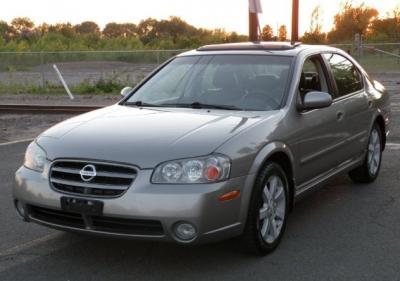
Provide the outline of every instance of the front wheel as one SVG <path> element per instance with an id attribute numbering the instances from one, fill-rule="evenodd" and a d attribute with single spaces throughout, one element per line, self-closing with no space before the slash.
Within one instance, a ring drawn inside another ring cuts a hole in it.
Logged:
<path id="1" fill-rule="evenodd" d="M 245 250 L 254 254 L 261 255 L 265 255 L 275 250 L 279 244 L 285 230 L 288 210 L 288 190 L 289 186 L 287 177 L 283 169 L 276 163 L 269 162 L 265 166 L 256 179 L 253 192 L 250 203 L 246 227 L 242 239 Z"/>
<path id="2" fill-rule="evenodd" d="M 367 153 L 363 165 L 351 171 L 350 171 L 349 175 L 352 180 L 357 183 L 370 183 L 374 181 L 377 177 L 379 173 L 381 164 L 383 147 L 382 134 L 380 127 L 376 123 L 372 129 L 370 135 L 368 144 Z"/>

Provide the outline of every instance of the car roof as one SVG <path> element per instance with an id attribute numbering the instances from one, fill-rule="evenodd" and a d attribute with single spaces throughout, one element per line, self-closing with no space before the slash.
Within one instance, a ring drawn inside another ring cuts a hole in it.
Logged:
<path id="1" fill-rule="evenodd" d="M 310 52 L 318 50 L 321 51 L 331 51 L 337 49 L 328 46 L 320 45 L 305 45 L 298 42 L 294 43 L 286 42 L 273 42 L 262 41 L 258 42 L 250 42 L 234 43 L 218 44 L 202 46 L 195 50 L 189 51 L 182 54 L 180 56 L 200 55 L 219 54 L 269 54 L 285 56 L 297 56 L 301 51 L 309 50 Z"/>
<path id="2" fill-rule="evenodd" d="M 218 44 L 202 46 L 196 50 L 201 51 L 208 51 L 229 50 L 268 50 L 272 51 L 287 50 L 292 50 L 302 45 L 298 42 L 292 44 L 288 42 L 244 42 L 240 43 L 234 43 Z"/>

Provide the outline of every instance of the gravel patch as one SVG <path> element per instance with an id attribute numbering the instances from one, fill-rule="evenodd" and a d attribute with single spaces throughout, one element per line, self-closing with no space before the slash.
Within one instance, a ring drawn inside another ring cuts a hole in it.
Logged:
<path id="1" fill-rule="evenodd" d="M 89 106 L 104 106 L 111 105 L 118 102 L 122 98 L 119 94 L 113 95 L 74 95 L 75 99 L 71 101 L 67 95 L 49 95 L 19 94 L 16 95 L 0 95 L 0 104 L 8 104 L 47 105 L 75 105 L 80 106 L 84 105 Z"/>
<path id="2" fill-rule="evenodd" d="M 74 115 L 66 114 L 31 114 L 33 115 L 25 114 L 21 115 L 15 114 L 0 114 L 0 143 L 24 139 L 34 138 L 50 127 L 64 120 L 72 117 Z M 101 95 L 93 95 L 75 96 L 75 100 L 70 100 L 68 97 L 60 95 L 8 95 L 4 96 L 0 96 L 0 104 L 23 104 L 46 105 L 83 105 L 106 106 L 117 103 L 122 98 L 118 95 L 109 96 Z"/>
<path id="3" fill-rule="evenodd" d="M 47 129 L 56 124 L 71 117 L 71 115 L 30 115 L 26 114 L 22 115 L 10 114 L 0 115 L 0 143 L 2 143 L 19 140 L 26 139 L 34 138 Z"/>

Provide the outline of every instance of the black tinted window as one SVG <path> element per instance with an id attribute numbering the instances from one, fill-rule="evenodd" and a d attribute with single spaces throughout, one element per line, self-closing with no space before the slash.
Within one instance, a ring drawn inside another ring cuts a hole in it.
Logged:
<path id="1" fill-rule="evenodd" d="M 337 85 L 340 97 L 342 96 L 359 91 L 363 88 L 362 78 L 360 73 L 353 63 L 344 57 L 340 55 L 336 54 L 326 54 L 324 55 L 331 67 L 333 75 Z"/>

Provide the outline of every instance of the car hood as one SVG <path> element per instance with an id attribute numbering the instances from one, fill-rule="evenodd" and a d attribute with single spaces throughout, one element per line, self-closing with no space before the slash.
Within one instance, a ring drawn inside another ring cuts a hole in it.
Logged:
<path id="1" fill-rule="evenodd" d="M 216 110 L 149 108 L 142 108 L 115 105 L 75 117 L 60 123 L 46 131 L 36 139 L 38 144 L 44 148 L 50 160 L 65 158 L 100 160 L 133 164 L 141 168 L 152 168 L 161 162 L 169 160 L 207 155 L 211 153 L 228 139 L 272 114 L 263 113 Z"/>

